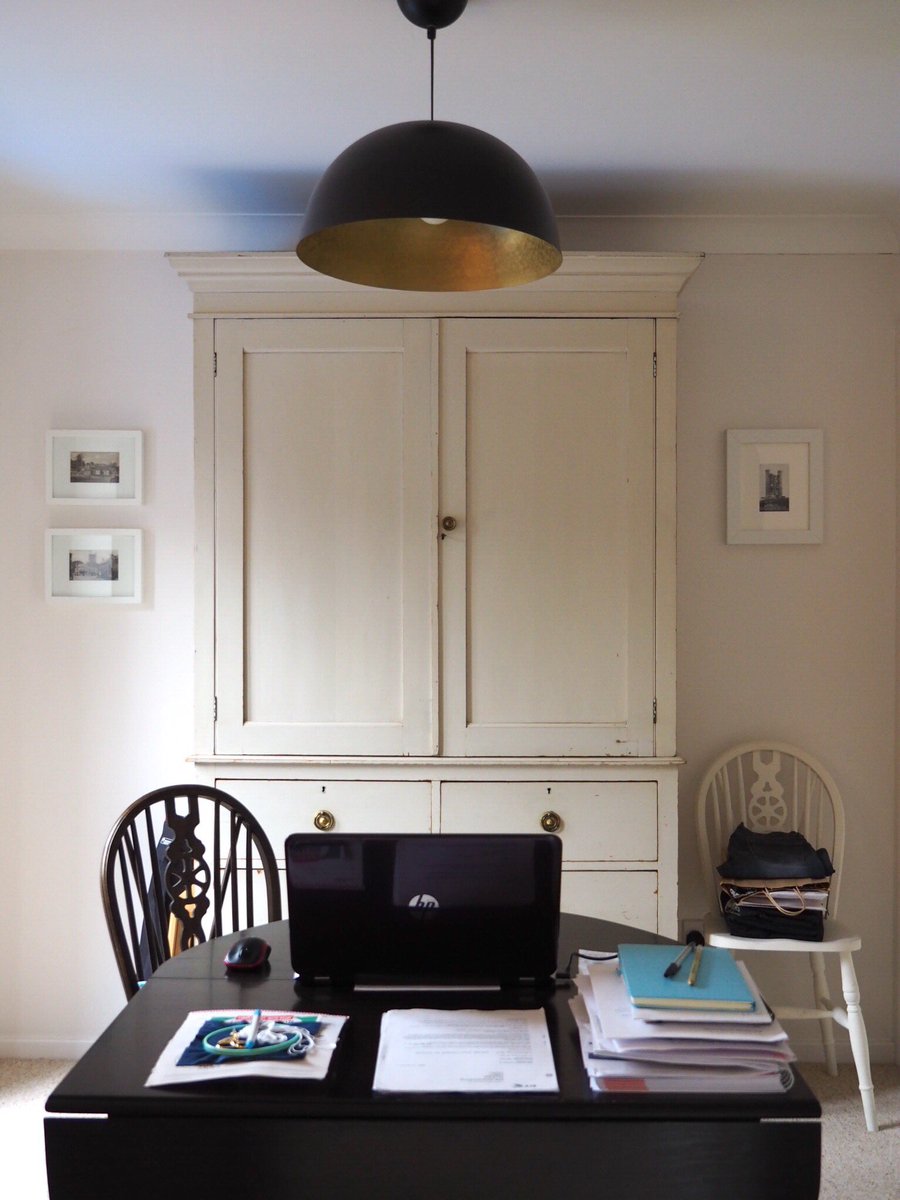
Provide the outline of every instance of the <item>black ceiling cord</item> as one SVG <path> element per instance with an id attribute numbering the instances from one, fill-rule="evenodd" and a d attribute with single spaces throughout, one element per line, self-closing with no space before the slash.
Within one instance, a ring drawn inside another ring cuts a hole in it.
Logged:
<path id="1" fill-rule="evenodd" d="M 466 8 L 467 0 L 398 0 L 398 4 L 404 16 L 412 23 L 426 30 L 430 45 L 430 90 L 431 94 L 430 119 L 434 120 L 434 60 L 436 32 L 438 28 L 445 28 L 458 19 Z"/>
<path id="2" fill-rule="evenodd" d="M 430 25 L 427 30 L 427 35 L 430 42 L 430 120 L 434 121 L 434 75 L 435 53 L 436 27 Z"/>

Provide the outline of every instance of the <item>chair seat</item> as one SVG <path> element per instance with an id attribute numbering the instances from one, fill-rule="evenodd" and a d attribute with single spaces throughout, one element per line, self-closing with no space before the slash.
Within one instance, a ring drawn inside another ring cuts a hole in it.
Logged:
<path id="1" fill-rule="evenodd" d="M 830 918 L 825 921 L 825 935 L 823 941 L 817 942 L 786 938 L 751 938 L 730 934 L 723 918 L 713 913 L 704 920 L 706 944 L 735 951 L 752 950 L 771 952 L 790 952 L 829 953 L 854 952 L 861 949 L 861 937 L 840 922 Z"/>

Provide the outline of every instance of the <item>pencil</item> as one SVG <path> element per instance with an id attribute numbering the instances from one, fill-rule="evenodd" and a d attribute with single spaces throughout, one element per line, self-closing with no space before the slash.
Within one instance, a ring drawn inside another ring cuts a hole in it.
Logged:
<path id="1" fill-rule="evenodd" d="M 690 973 L 687 981 L 689 986 L 694 986 L 695 984 L 704 947 L 701 945 L 697 946 Z"/>

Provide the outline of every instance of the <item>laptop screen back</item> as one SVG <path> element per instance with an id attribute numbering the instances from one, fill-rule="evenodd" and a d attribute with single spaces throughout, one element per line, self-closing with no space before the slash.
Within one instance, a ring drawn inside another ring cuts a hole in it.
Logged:
<path id="1" fill-rule="evenodd" d="M 557 966 L 561 841 L 553 835 L 376 835 L 294 834 L 285 841 L 292 966 L 304 984 L 324 977 L 336 983 L 360 982 L 513 984 L 525 980 L 549 981 Z"/>

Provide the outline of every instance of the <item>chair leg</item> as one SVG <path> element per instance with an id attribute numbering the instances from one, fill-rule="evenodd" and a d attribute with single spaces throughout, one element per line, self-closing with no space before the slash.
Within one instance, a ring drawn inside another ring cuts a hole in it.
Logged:
<path id="1" fill-rule="evenodd" d="M 835 1044 L 833 1018 L 830 1013 L 833 1007 L 825 972 L 824 955 L 820 952 L 811 952 L 809 956 L 813 979 L 813 985 L 816 1007 L 826 1011 L 829 1015 L 820 1019 L 820 1027 L 827 1070 L 831 1076 L 837 1076 L 837 1064 Z"/>
<path id="2" fill-rule="evenodd" d="M 843 995 L 846 1005 L 847 1018 L 851 1047 L 859 1081 L 859 1088 L 863 1105 L 867 1130 L 875 1133 L 878 1129 L 875 1102 L 866 1029 L 860 1004 L 860 992 L 851 952 L 843 951 L 840 955 Z"/>

